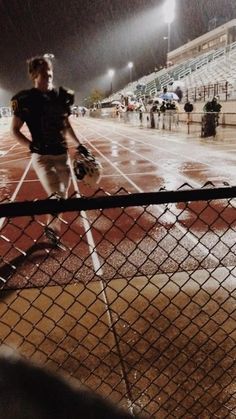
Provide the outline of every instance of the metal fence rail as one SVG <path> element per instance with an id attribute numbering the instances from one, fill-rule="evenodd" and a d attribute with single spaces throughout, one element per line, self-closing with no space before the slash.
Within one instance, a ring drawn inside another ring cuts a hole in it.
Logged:
<path id="1" fill-rule="evenodd" d="M 75 379 L 118 403 L 156 418 L 236 418 L 235 382 L 236 376 L 236 290 L 236 216 L 235 205 L 236 187 L 213 188 L 208 184 L 203 189 L 193 190 L 187 185 L 176 192 L 162 191 L 156 193 L 130 194 L 121 189 L 115 196 L 106 196 L 101 190 L 92 198 L 74 198 L 64 201 L 51 200 L 23 203 L 0 203 L 2 227 L 0 234 L 1 262 L 0 269 L 1 292 L 0 317 L 1 343 L 18 350 L 24 356 Z M 53 248 L 44 236 L 45 217 L 47 213 L 59 213 L 62 221 L 61 247 Z"/>

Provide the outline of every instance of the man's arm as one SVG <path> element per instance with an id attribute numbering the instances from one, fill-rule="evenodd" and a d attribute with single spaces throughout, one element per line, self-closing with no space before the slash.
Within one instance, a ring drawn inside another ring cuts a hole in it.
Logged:
<path id="1" fill-rule="evenodd" d="M 66 118 L 65 125 L 65 136 L 68 137 L 68 136 L 78 145 L 82 144 L 81 143 L 77 136 L 76 135 L 70 123 L 69 118 Z"/>
<path id="2" fill-rule="evenodd" d="M 20 118 L 14 115 L 13 116 L 10 131 L 13 136 L 21 145 L 26 146 L 29 148 L 31 142 L 23 133 L 22 135 L 21 129 L 24 123 Z"/>
<path id="3" fill-rule="evenodd" d="M 86 157 L 90 155 L 91 154 L 89 150 L 83 145 L 75 133 L 71 125 L 68 117 L 67 117 L 65 122 L 65 126 L 64 133 L 66 138 L 69 136 L 77 145 L 77 152 L 81 155 L 85 156 Z"/>

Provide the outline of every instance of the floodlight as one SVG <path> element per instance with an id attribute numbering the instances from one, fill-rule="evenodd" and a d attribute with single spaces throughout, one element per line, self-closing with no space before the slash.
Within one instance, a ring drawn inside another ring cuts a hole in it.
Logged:
<path id="1" fill-rule="evenodd" d="M 164 17 L 164 21 L 167 23 L 172 23 L 175 17 L 175 0 L 166 0 L 163 6 Z"/>
<path id="2" fill-rule="evenodd" d="M 113 92 L 113 85 L 112 80 L 115 73 L 115 70 L 113 69 L 109 69 L 108 72 L 108 76 L 109 76 L 111 81 L 110 84 L 110 94 L 114 93 Z"/>
<path id="3" fill-rule="evenodd" d="M 108 72 L 108 76 L 112 78 L 113 77 L 115 72 L 114 69 L 109 69 Z"/>

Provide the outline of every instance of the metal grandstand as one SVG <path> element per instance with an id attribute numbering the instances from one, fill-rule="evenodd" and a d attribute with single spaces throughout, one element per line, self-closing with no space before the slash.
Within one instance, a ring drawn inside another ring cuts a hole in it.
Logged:
<path id="1" fill-rule="evenodd" d="M 234 99 L 236 94 L 235 90 L 236 70 L 236 41 L 231 43 L 217 49 L 214 49 L 192 58 L 186 59 L 179 63 L 144 76 L 138 80 L 128 84 L 122 89 L 116 92 L 108 98 L 104 99 L 104 101 L 110 101 L 119 99 L 121 95 L 125 95 L 127 91 L 132 91 L 137 98 L 144 96 L 155 96 L 165 87 L 171 86 L 175 82 L 181 81 L 181 86 L 183 86 L 183 91 L 200 86 L 207 83 L 223 82 L 223 81 L 228 83 L 228 87 L 230 99 Z M 205 38 L 208 39 L 211 32 L 216 33 L 220 32 L 218 27 L 217 30 L 214 30 L 205 34 Z M 204 36 L 200 37 L 202 43 L 204 39 Z M 179 48 L 179 54 L 182 55 L 181 48 Z M 183 45 L 182 50 L 184 50 L 186 46 Z"/>

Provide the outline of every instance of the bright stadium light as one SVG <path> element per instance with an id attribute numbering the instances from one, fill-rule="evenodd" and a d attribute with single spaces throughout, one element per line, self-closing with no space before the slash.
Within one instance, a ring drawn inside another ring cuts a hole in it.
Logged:
<path id="1" fill-rule="evenodd" d="M 114 93 L 113 92 L 113 78 L 115 73 L 114 69 L 109 69 L 108 71 L 108 75 L 111 81 L 110 82 L 110 94 Z"/>
<path id="2" fill-rule="evenodd" d="M 132 84 L 132 71 L 134 64 L 133 66 L 133 62 L 129 62 L 128 65 L 128 66 L 130 73 L 130 81 Z"/>
<path id="3" fill-rule="evenodd" d="M 164 38 L 167 39 L 168 44 L 167 47 L 167 56 L 170 51 L 171 30 L 171 24 L 174 20 L 175 16 L 175 0 L 166 0 L 163 6 L 164 17 L 164 21 L 168 24 L 168 33 L 167 37 Z"/>
<path id="4" fill-rule="evenodd" d="M 163 6 L 164 15 L 164 19 L 166 23 L 172 23 L 175 17 L 175 0 L 166 0 Z"/>
<path id="5" fill-rule="evenodd" d="M 108 72 L 108 76 L 111 78 L 113 78 L 115 72 L 114 69 L 109 69 Z"/>

